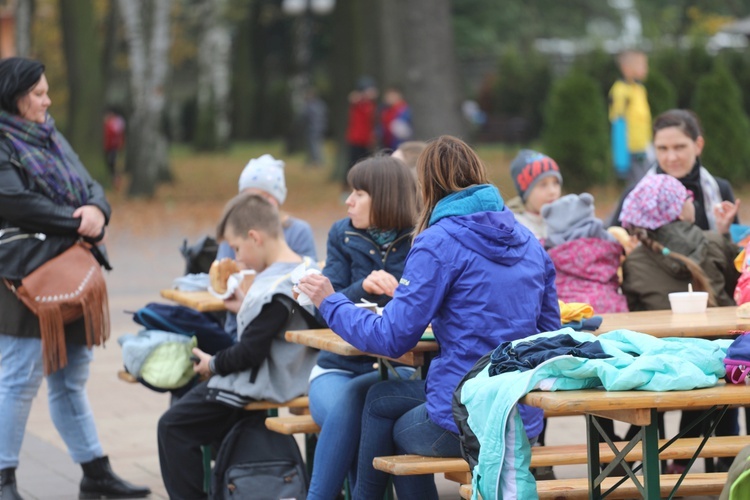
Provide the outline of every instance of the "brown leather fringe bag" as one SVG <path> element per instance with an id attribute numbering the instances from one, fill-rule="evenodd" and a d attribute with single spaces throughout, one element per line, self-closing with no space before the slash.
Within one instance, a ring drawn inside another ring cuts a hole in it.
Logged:
<path id="1" fill-rule="evenodd" d="M 45 263 L 21 280 L 21 285 L 16 288 L 6 280 L 6 284 L 27 307 L 39 318 L 45 375 L 51 373 L 67 365 L 67 356 L 65 344 L 65 325 L 84 317 L 87 346 L 100 345 L 109 338 L 110 330 L 109 310 L 106 283 L 100 265 L 85 244 L 77 243 L 61 254 Z"/>

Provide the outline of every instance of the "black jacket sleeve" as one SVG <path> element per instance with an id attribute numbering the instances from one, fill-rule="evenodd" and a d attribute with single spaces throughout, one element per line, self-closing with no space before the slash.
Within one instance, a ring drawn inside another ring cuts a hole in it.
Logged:
<path id="1" fill-rule="evenodd" d="M 33 182 L 20 165 L 14 148 L 8 140 L 1 140 L 0 145 L 0 219 L 6 220 L 9 225 L 19 227 L 27 231 L 40 232 L 50 235 L 76 236 L 81 220 L 73 217 L 74 208 L 56 203 L 35 188 Z M 112 212 L 102 187 L 90 176 L 67 143 L 63 142 L 65 153 L 74 168 L 86 184 L 89 198 L 88 204 L 96 206 L 101 210 L 107 223 Z"/>
<path id="2" fill-rule="evenodd" d="M 263 307 L 259 315 L 248 325 L 242 333 L 238 343 L 217 353 L 214 359 L 214 371 L 221 376 L 254 368 L 259 367 L 269 355 L 273 339 L 282 333 L 289 320 L 289 310 L 282 300 L 276 296 Z"/>
<path id="3" fill-rule="evenodd" d="M 0 219 L 4 219 L 10 224 L 21 228 L 25 230 L 58 235 L 75 235 L 80 224 L 80 219 L 71 217 L 74 211 L 73 207 L 58 205 L 43 194 L 34 190 L 31 181 L 14 158 L 15 154 L 10 143 L 6 141 L 0 141 Z"/>

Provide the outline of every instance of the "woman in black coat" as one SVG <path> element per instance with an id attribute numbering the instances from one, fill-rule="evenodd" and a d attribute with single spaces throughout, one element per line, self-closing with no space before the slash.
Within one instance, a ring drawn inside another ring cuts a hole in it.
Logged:
<path id="1" fill-rule="evenodd" d="M 7 285 L 0 284 L 0 500 L 20 499 L 14 479 L 21 445 L 32 403 L 44 377 L 47 381 L 50 415 L 73 460 L 82 465 L 84 475 L 80 487 L 80 498 L 119 498 L 148 496 L 150 489 L 131 485 L 113 473 L 100 445 L 94 420 L 85 390 L 92 354 L 85 341 L 84 319 L 76 320 L 56 335 L 64 335 L 67 363 L 45 376 L 43 357 L 49 346 L 41 342 L 39 319 L 14 294 L 14 286 L 40 266 L 82 240 L 95 243 L 102 239 L 110 216 L 110 207 L 99 184 L 92 179 L 66 140 L 57 130 L 47 110 L 51 103 L 43 64 L 19 57 L 0 60 L 0 276 Z"/>

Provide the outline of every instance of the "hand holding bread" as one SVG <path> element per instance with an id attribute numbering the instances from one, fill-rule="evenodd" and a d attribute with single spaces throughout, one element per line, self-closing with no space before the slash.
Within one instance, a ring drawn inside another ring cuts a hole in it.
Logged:
<path id="1" fill-rule="evenodd" d="M 240 271 L 240 267 L 235 260 L 228 258 L 222 258 L 224 259 L 214 261 L 209 270 L 210 287 L 219 295 L 225 294 L 228 290 L 228 280 L 231 275 Z"/>

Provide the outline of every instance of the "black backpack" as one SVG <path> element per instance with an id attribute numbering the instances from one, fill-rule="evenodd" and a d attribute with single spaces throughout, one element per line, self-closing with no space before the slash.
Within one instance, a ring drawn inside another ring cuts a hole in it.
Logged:
<path id="1" fill-rule="evenodd" d="M 472 472 L 478 463 L 478 457 L 480 448 L 480 444 L 478 439 L 468 424 L 468 413 L 466 408 L 461 402 L 461 392 L 464 385 L 467 381 L 475 377 L 490 363 L 493 350 L 481 357 L 459 383 L 453 394 L 452 403 L 452 410 L 453 416 L 459 430 L 459 436 L 462 456 L 468 463 Z"/>
<path id="2" fill-rule="evenodd" d="M 180 251 L 186 262 L 185 274 L 208 273 L 211 265 L 215 259 L 217 254 L 219 245 L 215 239 L 210 236 L 204 236 L 195 243 L 189 246 L 187 238 L 184 240 Z"/>
<path id="3" fill-rule="evenodd" d="M 293 436 L 280 434 L 266 428 L 264 424 L 266 413 L 256 413 L 240 420 L 224 438 L 218 452 L 213 473 L 212 486 L 212 498 L 216 500 L 240 499 L 267 500 L 305 500 L 309 484 L 309 477 L 297 443 Z"/>

